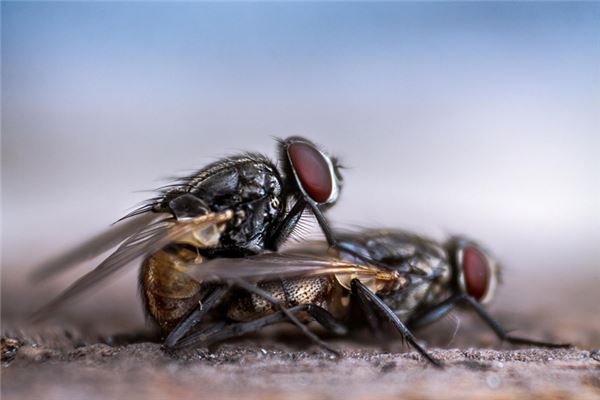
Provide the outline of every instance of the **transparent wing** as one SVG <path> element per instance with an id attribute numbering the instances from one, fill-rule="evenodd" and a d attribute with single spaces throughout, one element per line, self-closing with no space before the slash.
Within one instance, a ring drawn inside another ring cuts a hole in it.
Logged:
<path id="1" fill-rule="evenodd" d="M 183 242 L 192 243 L 199 247 L 211 245 L 210 241 L 218 240 L 218 235 L 226 222 L 232 218 L 233 213 L 230 209 L 219 213 L 211 213 L 198 217 L 178 221 L 169 216 L 154 222 L 129 237 L 109 256 L 91 271 L 83 276 L 52 301 L 33 315 L 34 319 L 40 318 L 67 301 L 89 288 L 94 286 L 139 257 L 146 256 L 173 242 Z"/>
<path id="2" fill-rule="evenodd" d="M 372 276 L 383 280 L 394 279 L 393 273 L 373 265 L 358 263 L 324 255 L 317 255 L 309 253 L 267 253 L 243 258 L 218 258 L 198 264 L 192 264 L 184 272 L 197 281 L 237 279 L 256 281 L 283 278 L 293 278 L 326 275 L 330 274 L 341 275 L 356 275 L 362 277 Z"/>
<path id="3" fill-rule="evenodd" d="M 92 238 L 71 250 L 56 257 L 35 268 L 35 272 L 30 277 L 35 283 L 60 273 L 100 254 L 112 248 L 146 227 L 156 221 L 165 218 L 165 215 L 150 213 L 145 213 L 116 224 L 106 231 Z"/>

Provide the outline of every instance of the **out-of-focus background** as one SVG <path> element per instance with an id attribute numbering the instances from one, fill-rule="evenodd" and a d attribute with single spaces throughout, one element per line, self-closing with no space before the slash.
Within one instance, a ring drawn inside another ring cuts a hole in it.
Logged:
<path id="1" fill-rule="evenodd" d="M 12 318 L 39 305 L 85 270 L 81 268 L 61 279 L 32 287 L 26 278 L 34 266 L 102 230 L 151 194 L 140 191 L 163 185 L 161 178 L 182 174 L 228 154 L 251 149 L 275 156 L 274 136 L 304 135 L 325 147 L 345 164 L 343 198 L 329 214 L 336 228 L 388 226 L 414 230 L 441 239 L 452 233 L 464 233 L 489 246 L 505 265 L 504 286 L 496 303 L 526 311 L 572 302 L 576 307 L 590 305 L 600 284 L 600 30 L 600 3 L 307 3 L 230 4 L 112 3 L 40 3 L 2 2 L 2 316 Z M 97 294 L 66 312 L 93 307 L 130 322 L 131 308 L 141 325 L 141 309 L 136 300 L 134 268 L 113 286 L 114 295 Z"/>

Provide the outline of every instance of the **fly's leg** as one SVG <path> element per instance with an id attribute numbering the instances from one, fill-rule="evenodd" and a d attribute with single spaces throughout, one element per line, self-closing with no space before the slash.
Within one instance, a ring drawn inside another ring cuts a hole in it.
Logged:
<path id="1" fill-rule="evenodd" d="M 266 239 L 265 246 L 268 250 L 276 251 L 289 236 L 292 232 L 301 217 L 303 212 L 306 208 L 306 203 L 303 199 L 299 199 L 285 217 L 278 225 L 270 236 Z"/>
<path id="2" fill-rule="evenodd" d="M 411 315 L 406 322 L 407 326 L 418 329 L 428 325 L 438 320 L 451 311 L 456 307 L 458 299 L 456 297 L 452 297 L 434 306 L 420 309 Z"/>
<path id="3" fill-rule="evenodd" d="M 306 325 L 304 324 L 278 300 L 275 298 L 268 292 L 260 288 L 241 279 L 230 279 L 229 282 L 249 292 L 257 295 L 263 298 L 279 308 L 282 313 L 295 325 L 300 329 L 302 333 L 314 342 L 328 351 L 337 356 L 341 355 L 326 343 L 320 339 L 317 335 L 310 331 Z"/>
<path id="4" fill-rule="evenodd" d="M 439 304 L 416 315 L 409 322 L 410 325 L 420 326 L 429 323 L 453 309 L 461 302 L 466 304 L 472 308 L 477 314 L 494 332 L 500 340 L 513 344 L 522 345 L 529 345 L 538 347 L 559 348 L 567 348 L 573 346 L 570 344 L 554 343 L 532 340 L 510 335 L 506 331 L 482 306 L 479 302 L 470 296 L 462 294 L 450 298 Z"/>
<path id="5" fill-rule="evenodd" d="M 257 331 L 265 326 L 284 321 L 289 318 L 282 310 L 274 313 L 258 319 L 246 322 L 234 323 L 217 330 L 203 331 L 194 333 L 183 339 L 177 344 L 177 348 L 181 348 L 200 344 L 209 345 L 213 343 L 240 336 Z M 328 311 L 319 306 L 311 304 L 302 304 L 286 309 L 290 314 L 297 314 L 301 312 L 307 312 L 326 329 L 331 331 L 336 334 L 343 335 L 347 333 L 346 327 L 335 319 Z"/>
<path id="6" fill-rule="evenodd" d="M 342 336 L 346 335 L 349 332 L 345 325 L 339 322 L 330 312 L 323 308 L 317 305 L 311 304 L 303 304 L 298 306 L 299 308 L 298 312 L 303 311 L 302 307 L 318 322 L 326 329 L 331 332 L 337 335 Z"/>
<path id="7" fill-rule="evenodd" d="M 339 243 L 330 225 L 325 216 L 316 203 L 300 198 L 295 204 L 290 211 L 267 240 L 265 246 L 268 250 L 276 251 L 279 247 L 290 235 L 307 206 L 311 209 L 322 231 L 329 246 L 345 252 L 362 261 L 386 269 L 390 269 L 386 265 L 357 252 Z"/>
<path id="8" fill-rule="evenodd" d="M 367 320 L 368 325 L 371 332 L 376 338 L 380 342 L 384 342 L 383 340 L 381 328 L 381 321 L 370 303 L 365 297 L 360 295 L 356 295 L 357 300 L 359 305 Z"/>
<path id="9" fill-rule="evenodd" d="M 477 314 L 495 333 L 501 340 L 506 341 L 512 344 L 521 344 L 541 347 L 558 348 L 565 348 L 572 347 L 572 344 L 558 343 L 554 343 L 532 340 L 515 336 L 509 335 L 495 319 L 473 298 L 469 296 L 464 295 L 458 300 L 461 300 L 469 305 Z"/>
<path id="10" fill-rule="evenodd" d="M 414 336 L 407 327 L 400 319 L 380 298 L 361 282 L 357 279 L 352 279 L 351 284 L 352 292 L 357 296 L 361 297 L 366 301 L 370 301 L 373 306 L 378 310 L 380 310 L 383 314 L 402 335 L 405 340 L 420 354 L 433 365 L 441 369 L 442 365 L 428 354 L 426 350 L 421 347 L 417 342 Z"/>
<path id="11" fill-rule="evenodd" d="M 316 203 L 315 203 L 300 197 L 295 204 L 285 217 L 279 224 L 272 235 L 267 240 L 266 247 L 271 250 L 276 251 L 280 245 L 284 242 L 293 230 L 305 209 L 309 207 L 314 215 L 324 235 L 329 246 L 332 247 L 341 248 L 338 243 L 328 221 Z M 356 255 L 364 259 L 364 256 Z"/>
<path id="12" fill-rule="evenodd" d="M 224 286 L 219 286 L 210 293 L 203 302 L 198 305 L 188 316 L 181 320 L 177 326 L 169 333 L 164 343 L 165 348 L 169 349 L 174 347 L 180 339 L 190 332 L 193 327 L 199 323 L 202 319 L 226 294 L 230 289 Z"/>
<path id="13" fill-rule="evenodd" d="M 374 265 L 383 269 L 387 270 L 391 269 L 387 265 L 357 252 L 352 249 L 345 246 L 339 242 L 330 226 L 330 225 L 325 216 L 316 203 L 308 200 L 308 204 L 316 218 L 321 228 L 329 246 L 344 252 L 368 264 Z"/>

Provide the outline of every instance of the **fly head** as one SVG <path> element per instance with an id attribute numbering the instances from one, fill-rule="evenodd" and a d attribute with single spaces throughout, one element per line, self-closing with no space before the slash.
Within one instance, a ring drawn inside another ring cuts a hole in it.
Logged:
<path id="1" fill-rule="evenodd" d="M 280 158 L 286 178 L 287 189 L 297 197 L 301 197 L 309 203 L 316 205 L 320 208 L 333 205 L 338 200 L 342 180 L 337 159 L 326 154 L 310 141 L 301 137 L 291 137 L 280 141 Z"/>
<path id="2" fill-rule="evenodd" d="M 449 239 L 446 244 L 448 255 L 453 271 L 455 289 L 472 297 L 482 304 L 488 303 L 493 297 L 499 281 L 500 270 L 498 264 L 488 251 L 484 249 L 481 245 L 464 237 L 456 236 Z"/>

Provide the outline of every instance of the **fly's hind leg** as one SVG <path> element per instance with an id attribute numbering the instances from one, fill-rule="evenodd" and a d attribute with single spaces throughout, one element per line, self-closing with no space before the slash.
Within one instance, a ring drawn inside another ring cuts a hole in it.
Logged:
<path id="1" fill-rule="evenodd" d="M 218 330 L 203 331 L 194 333 L 184 338 L 175 347 L 180 348 L 202 344 L 207 345 L 253 332 L 257 331 L 266 326 L 287 320 L 289 314 L 295 315 L 302 312 L 307 312 L 326 329 L 338 335 L 343 335 L 347 333 L 346 327 L 335 319 L 328 311 L 321 307 L 313 304 L 302 304 L 286 309 L 287 313 L 281 310 L 269 315 L 251 321 L 235 323 L 226 326 Z"/>
<path id="2" fill-rule="evenodd" d="M 189 333 L 218 302 L 226 295 L 229 290 L 229 288 L 225 286 L 218 286 L 207 296 L 205 300 L 196 307 L 188 316 L 181 320 L 177 326 L 170 332 L 164 343 L 165 348 L 170 349 L 174 348 L 180 339 Z"/>

